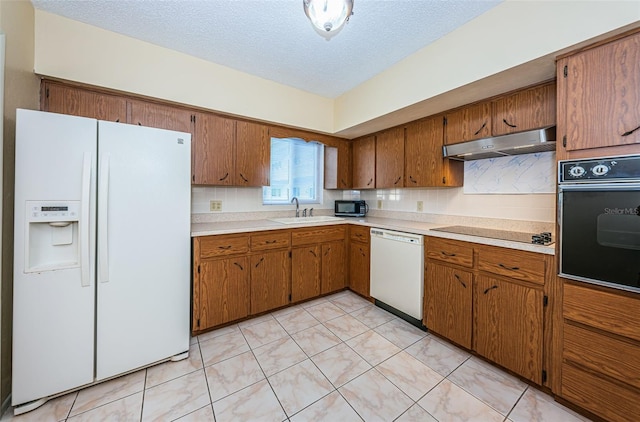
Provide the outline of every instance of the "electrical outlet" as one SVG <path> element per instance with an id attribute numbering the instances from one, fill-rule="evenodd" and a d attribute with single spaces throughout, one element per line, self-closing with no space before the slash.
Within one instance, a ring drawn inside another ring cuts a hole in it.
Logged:
<path id="1" fill-rule="evenodd" d="M 377 200 L 377 207 L 378 209 L 382 209 L 382 200 Z"/>
<path id="2" fill-rule="evenodd" d="M 222 210 L 222 201 L 220 200 L 211 200 L 210 203 L 210 211 L 215 212 L 221 212 Z"/>
<path id="3" fill-rule="evenodd" d="M 422 212 L 423 210 L 423 201 L 417 201 L 417 210 L 418 212 Z"/>

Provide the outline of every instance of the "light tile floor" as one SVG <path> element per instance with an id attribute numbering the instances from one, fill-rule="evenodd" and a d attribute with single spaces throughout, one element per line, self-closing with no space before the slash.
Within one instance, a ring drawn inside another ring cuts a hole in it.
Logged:
<path id="1" fill-rule="evenodd" d="M 440 339 L 423 332 L 350 292 L 345 291 L 204 334 L 192 339 L 189 358 L 179 362 L 168 362 L 51 400 L 38 409 L 14 418 L 10 409 L 3 417 L 2 421 L 204 421 L 427 421 L 506 421 L 510 422 L 557 421 L 569 422 L 588 420 L 556 403 L 552 398 L 495 367 Z"/>

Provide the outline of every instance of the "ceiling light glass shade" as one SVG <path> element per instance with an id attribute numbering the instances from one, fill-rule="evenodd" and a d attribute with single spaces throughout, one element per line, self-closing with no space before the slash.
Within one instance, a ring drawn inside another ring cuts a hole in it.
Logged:
<path id="1" fill-rule="evenodd" d="M 330 36 L 335 34 L 341 29 L 352 14 L 353 4 L 353 0 L 303 0 L 303 4 L 305 13 L 315 28 L 322 34 L 326 36 Z"/>

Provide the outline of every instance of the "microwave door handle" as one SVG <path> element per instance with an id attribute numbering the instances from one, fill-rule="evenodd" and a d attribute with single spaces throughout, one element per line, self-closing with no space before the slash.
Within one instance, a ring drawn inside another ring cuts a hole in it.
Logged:
<path id="1" fill-rule="evenodd" d="M 367 205 L 365 202 L 364 206 L 365 204 L 365 215 L 368 213 L 369 209 L 368 203 Z"/>

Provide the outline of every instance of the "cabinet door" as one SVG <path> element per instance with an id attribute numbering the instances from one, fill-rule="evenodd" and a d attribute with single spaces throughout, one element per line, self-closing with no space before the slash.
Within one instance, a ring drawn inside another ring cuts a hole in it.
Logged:
<path id="1" fill-rule="evenodd" d="M 464 163 L 456 160 L 444 159 L 442 150 L 443 144 L 443 124 L 442 117 L 437 117 L 411 123 L 406 126 L 405 153 L 405 186 L 410 187 L 440 187 L 463 186 Z"/>
<path id="2" fill-rule="evenodd" d="M 491 106 L 490 102 L 481 103 L 464 107 L 446 115 L 445 136 L 445 144 L 452 144 L 477 139 L 485 138 L 491 136 Z"/>
<path id="3" fill-rule="evenodd" d="M 260 187 L 269 185 L 270 167 L 270 157 L 271 145 L 268 126 L 253 123 L 238 121 L 236 124 L 236 167 L 235 184 L 238 186 L 249 186 Z"/>
<path id="4" fill-rule="evenodd" d="M 249 276 L 248 259 L 245 255 L 238 257 L 200 261 L 200 325 L 197 329 L 202 330 L 245 317 L 249 314 Z"/>
<path id="5" fill-rule="evenodd" d="M 564 84 L 566 88 L 566 150 L 570 151 L 640 143 L 640 32 L 636 34 L 578 53 L 568 58 Z M 559 79 L 565 76 L 558 74 Z"/>
<path id="6" fill-rule="evenodd" d="M 325 166 L 324 179 L 324 189 L 347 189 L 351 188 L 351 171 L 350 158 L 351 154 L 349 142 L 344 141 L 335 146 L 325 146 L 325 157 L 324 162 Z"/>
<path id="7" fill-rule="evenodd" d="M 473 273 L 450 267 L 428 262 L 425 277 L 425 325 L 431 330 L 466 348 L 471 349 L 472 321 Z"/>
<path id="8" fill-rule="evenodd" d="M 251 256 L 250 263 L 251 293 L 251 314 L 255 314 L 277 308 L 288 304 L 290 295 L 291 268 L 289 254 L 289 250 L 283 250 L 264 253 Z"/>
<path id="9" fill-rule="evenodd" d="M 321 293 L 324 294 L 340 290 L 345 287 L 345 282 L 346 272 L 345 273 L 346 254 L 345 241 L 337 241 L 323 244 L 321 249 L 322 259 Z"/>
<path id="10" fill-rule="evenodd" d="M 479 354 L 516 373 L 538 384 L 542 382 L 543 299 L 543 291 L 483 275 L 478 275 L 475 292 L 475 349 Z"/>
<path id="11" fill-rule="evenodd" d="M 102 120 L 120 122 L 126 122 L 126 99 L 114 96 L 97 93 L 87 90 L 47 83 L 45 86 L 45 94 L 43 111 L 66 114 L 97 119 Z"/>
<path id="12" fill-rule="evenodd" d="M 370 249 L 368 244 L 360 243 L 352 243 L 350 246 L 350 289 L 368 298 L 370 294 Z"/>
<path id="13" fill-rule="evenodd" d="M 129 101 L 130 118 L 127 123 L 138 125 L 158 128 L 183 132 L 192 133 L 192 124 L 193 116 L 190 111 L 182 108 L 162 105 L 149 102 L 139 101 Z"/>
<path id="14" fill-rule="evenodd" d="M 520 91 L 493 101 L 492 106 L 492 131 L 495 136 L 552 126 L 556 125 L 556 84 L 552 83 Z"/>
<path id="15" fill-rule="evenodd" d="M 194 183 L 205 185 L 233 185 L 235 172 L 234 167 L 234 148 L 236 132 L 236 121 L 207 113 L 196 113 L 194 141 L 192 145 L 194 150 Z"/>
<path id="16" fill-rule="evenodd" d="M 318 296 L 320 295 L 321 275 L 321 247 L 318 245 L 314 246 L 292 248 L 292 257 L 291 264 L 292 270 L 291 281 L 291 294 L 292 302 L 296 302 Z"/>
<path id="17" fill-rule="evenodd" d="M 404 186 L 404 161 L 405 157 L 404 142 L 404 128 L 400 127 L 385 131 L 376 135 L 376 150 L 375 181 L 376 188 L 399 188 Z"/>
<path id="18" fill-rule="evenodd" d="M 375 181 L 375 159 L 376 155 L 375 140 L 375 136 L 371 136 L 353 141 L 353 189 L 372 189 L 376 186 Z"/>

